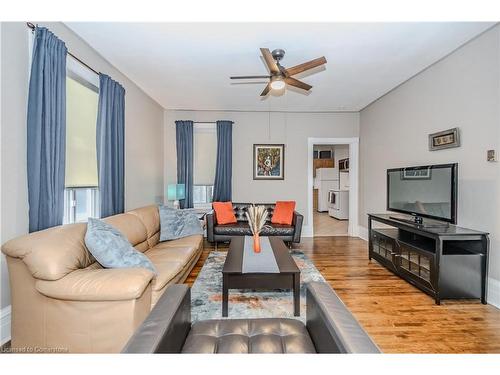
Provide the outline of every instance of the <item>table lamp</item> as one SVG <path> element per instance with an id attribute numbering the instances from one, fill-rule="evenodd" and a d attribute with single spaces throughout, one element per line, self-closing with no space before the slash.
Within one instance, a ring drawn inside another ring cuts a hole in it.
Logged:
<path id="1" fill-rule="evenodd" d="M 169 184 L 167 188 L 167 198 L 169 201 L 173 200 L 173 207 L 177 209 L 179 208 L 179 200 L 185 199 L 185 184 Z"/>

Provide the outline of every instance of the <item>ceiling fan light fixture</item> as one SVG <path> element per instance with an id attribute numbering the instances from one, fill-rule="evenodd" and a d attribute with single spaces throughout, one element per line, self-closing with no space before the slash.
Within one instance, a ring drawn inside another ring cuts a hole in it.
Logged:
<path id="1" fill-rule="evenodd" d="M 271 81 L 270 85 L 273 90 L 280 90 L 284 89 L 286 85 L 284 81 L 281 77 L 273 77 L 271 80 Z"/>

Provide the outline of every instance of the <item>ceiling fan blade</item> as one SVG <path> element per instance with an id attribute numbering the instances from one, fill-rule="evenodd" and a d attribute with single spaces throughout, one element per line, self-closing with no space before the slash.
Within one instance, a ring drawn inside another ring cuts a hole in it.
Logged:
<path id="1" fill-rule="evenodd" d="M 266 96 L 269 92 L 271 89 L 270 83 L 268 83 L 265 88 L 260 95 L 261 96 Z"/>
<path id="2" fill-rule="evenodd" d="M 303 82 L 298 80 L 291 77 L 287 77 L 286 79 L 285 77 L 285 82 L 289 85 L 308 91 L 309 90 L 313 87 L 312 86 Z"/>
<path id="3" fill-rule="evenodd" d="M 260 50 L 265 61 L 271 73 L 274 74 L 279 73 L 279 69 L 278 66 L 271 53 L 268 48 L 260 48 Z"/>
<path id="4" fill-rule="evenodd" d="M 272 76 L 266 75 L 259 75 L 255 76 L 231 76 L 230 79 L 259 79 L 268 78 L 268 79 Z"/>
<path id="5" fill-rule="evenodd" d="M 324 64 L 328 62 L 324 56 L 319 58 L 297 65 L 293 67 L 285 69 L 289 77 L 297 74 Z"/>

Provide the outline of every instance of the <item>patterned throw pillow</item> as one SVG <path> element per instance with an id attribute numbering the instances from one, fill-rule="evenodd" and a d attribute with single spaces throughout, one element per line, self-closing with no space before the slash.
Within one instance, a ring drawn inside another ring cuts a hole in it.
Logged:
<path id="1" fill-rule="evenodd" d="M 164 206 L 159 206 L 160 222 L 160 241 L 174 240 L 192 235 L 196 235 L 203 234 L 203 230 L 199 219 L 193 212 L 189 210 L 175 209 Z"/>
<path id="2" fill-rule="evenodd" d="M 89 218 L 85 238 L 85 243 L 88 249 L 98 262 L 105 268 L 146 268 L 157 274 L 157 272 L 150 260 L 145 255 L 133 248 L 124 235 L 117 229 L 101 220 L 97 219 Z"/>

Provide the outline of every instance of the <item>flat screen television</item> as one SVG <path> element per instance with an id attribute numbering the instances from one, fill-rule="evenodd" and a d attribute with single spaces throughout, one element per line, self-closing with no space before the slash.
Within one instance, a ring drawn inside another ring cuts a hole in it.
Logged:
<path id="1" fill-rule="evenodd" d="M 422 223 L 423 217 L 456 224 L 457 217 L 457 196 L 458 164 L 451 164 L 433 165 L 413 167 L 388 169 L 387 172 L 387 210 L 413 215 L 415 223 Z"/>

